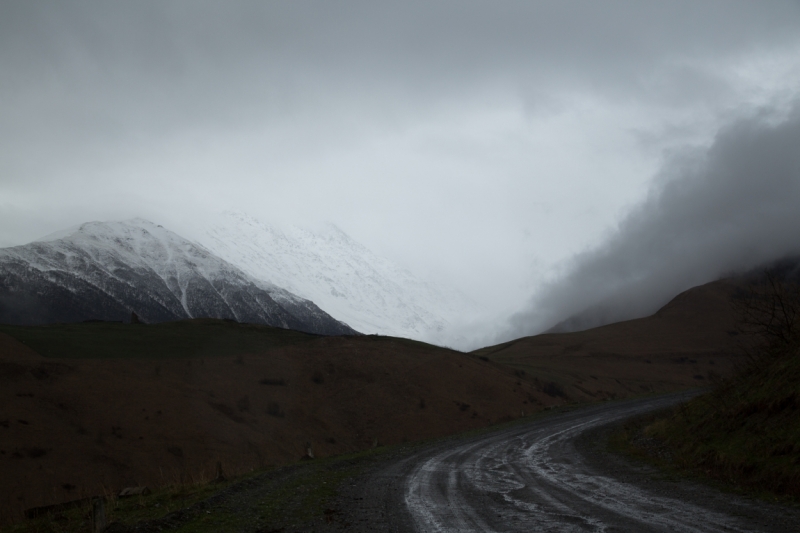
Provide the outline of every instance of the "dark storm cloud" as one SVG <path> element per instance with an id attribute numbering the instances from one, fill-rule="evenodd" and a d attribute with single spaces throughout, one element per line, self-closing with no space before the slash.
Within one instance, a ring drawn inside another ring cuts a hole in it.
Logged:
<path id="1" fill-rule="evenodd" d="M 295 0 L 290 2 L 204 2 L 192 1 L 111 3 L 107 2 L 4 2 L 0 18 L 0 56 L 5 74 L 0 90 L 11 118 L 35 128 L 46 118 L 56 131 L 69 128 L 74 135 L 123 136 L 132 130 L 152 133 L 204 122 L 224 124 L 278 116 L 295 108 L 377 93 L 415 107 L 421 100 L 445 98 L 491 80 L 505 80 L 535 102 L 554 87 L 616 91 L 620 97 L 634 95 L 677 100 L 708 97 L 725 89 L 711 74 L 682 61 L 702 62 L 791 39 L 800 21 L 800 10 L 795 2 L 752 3 L 727 1 L 645 2 L 634 1 L 500 2 L 312 2 Z M 675 60 L 668 84 L 653 74 Z"/>
<path id="2" fill-rule="evenodd" d="M 779 121 L 766 113 L 740 120 L 721 131 L 708 151 L 676 154 L 666 164 L 647 200 L 624 218 L 615 234 L 599 247 L 576 257 L 566 275 L 540 292 L 526 312 L 516 315 L 504 337 L 510 338 L 539 332 L 567 319 L 558 329 L 580 329 L 647 315 L 655 311 L 678 293 L 693 286 L 731 274 L 746 271 L 800 251 L 800 107 L 796 106 L 788 118 Z"/>
<path id="3" fill-rule="evenodd" d="M 534 109 L 550 106 L 563 94 L 585 91 L 605 93 L 610 98 L 653 99 L 673 104 L 720 98 L 730 88 L 702 64 L 795 39 L 800 16 L 797 2 L 693 1 L 674 2 L 596 1 L 533 2 L 419 1 L 394 2 L 248 1 L 27 2 L 6 1 L 0 8 L 0 117 L 4 181 L 47 182 L 66 161 L 102 157 L 114 159 L 134 145 L 194 129 L 213 128 L 220 131 L 327 114 L 337 109 L 386 127 L 412 116 L 425 116 L 432 108 L 493 83 L 503 85 Z M 351 125 L 336 116 L 338 135 L 358 135 Z"/>

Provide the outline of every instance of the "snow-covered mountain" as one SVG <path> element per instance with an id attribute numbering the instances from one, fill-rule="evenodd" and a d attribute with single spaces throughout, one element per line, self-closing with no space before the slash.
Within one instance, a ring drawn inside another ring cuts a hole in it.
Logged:
<path id="1" fill-rule="evenodd" d="M 44 238 L 26 245 L 0 249 L 0 323 L 30 324 L 90 320 L 127 320 L 133 311 L 147 323 L 199 317 L 227 318 L 250 323 L 258 323 L 322 334 L 342 334 L 355 333 L 347 325 L 333 318 L 311 302 L 273 284 L 254 278 L 202 247 L 162 227 L 141 219 L 124 222 L 91 222 Z"/>
<path id="2" fill-rule="evenodd" d="M 333 225 L 328 224 L 314 230 L 288 225 L 270 225 L 240 212 L 226 212 L 186 231 L 189 236 L 224 259 L 237 266 L 255 278 L 265 280 L 313 301 L 328 313 L 363 333 L 376 333 L 436 342 L 453 342 L 442 334 L 456 319 L 477 313 L 477 305 L 456 290 L 442 287 L 415 277 L 411 272 L 384 258 L 378 256 Z"/>

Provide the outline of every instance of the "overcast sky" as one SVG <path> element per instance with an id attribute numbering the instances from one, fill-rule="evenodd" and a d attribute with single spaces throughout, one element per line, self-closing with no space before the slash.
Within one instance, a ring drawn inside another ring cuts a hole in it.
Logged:
<path id="1" fill-rule="evenodd" d="M 800 88 L 800 1 L 500 1 L 304 2 L 227 1 L 39 2 L 5 0 L 0 5 L 0 246 L 20 244 L 81 221 L 144 217 L 166 225 L 194 220 L 206 211 L 235 208 L 269 221 L 331 221 L 374 250 L 404 264 L 422 276 L 453 283 L 495 313 L 528 310 L 516 318 L 515 332 L 529 332 L 560 313 L 575 312 L 584 304 L 553 305 L 565 284 L 623 267 L 596 259 L 617 249 L 640 255 L 643 238 L 630 236 L 638 223 L 659 231 L 676 220 L 675 216 L 648 217 L 654 206 L 683 205 L 659 200 L 670 182 L 727 188 L 696 168 L 732 168 L 720 152 L 772 132 L 792 145 L 791 114 Z M 724 259 L 705 262 L 704 277 L 723 269 Z M 646 280 L 652 271 L 643 265 L 635 275 Z M 683 280 L 660 293 L 688 282 L 686 274 L 668 273 Z M 704 197 L 713 206 L 720 196 L 710 191 Z M 731 232 L 737 235 L 749 222 L 740 220 Z M 590 306 L 609 295 L 591 294 Z"/>

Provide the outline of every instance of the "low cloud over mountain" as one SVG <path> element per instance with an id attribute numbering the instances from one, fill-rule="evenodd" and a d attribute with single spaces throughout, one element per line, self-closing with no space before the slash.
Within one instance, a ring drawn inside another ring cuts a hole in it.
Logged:
<path id="1" fill-rule="evenodd" d="M 646 200 L 627 215 L 612 235 L 597 247 L 575 257 L 562 276 L 539 291 L 524 310 L 513 317 L 501 337 L 510 338 L 537 333 L 555 326 L 557 330 L 578 330 L 653 313 L 676 294 L 690 287 L 734 273 L 749 270 L 800 251 L 800 104 L 787 113 L 763 112 L 737 121 L 720 131 L 710 147 L 673 153 L 666 160 Z"/>

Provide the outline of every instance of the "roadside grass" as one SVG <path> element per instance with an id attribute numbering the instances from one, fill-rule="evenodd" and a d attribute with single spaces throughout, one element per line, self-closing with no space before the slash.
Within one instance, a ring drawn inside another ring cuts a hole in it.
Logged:
<path id="1" fill-rule="evenodd" d="M 105 512 L 108 522 L 120 522 L 128 525 L 141 521 L 161 518 L 170 513 L 187 507 L 204 500 L 232 483 L 232 481 L 220 483 L 198 483 L 174 485 L 156 489 L 148 494 L 117 499 L 116 494 L 110 493 L 105 496 Z M 49 513 L 15 524 L 10 525 L 0 529 L 4 533 L 83 533 L 93 530 L 92 517 L 92 501 L 87 501 L 77 506 L 60 512 Z"/>
<path id="2" fill-rule="evenodd" d="M 387 450 L 377 449 L 354 454 L 309 462 L 276 469 L 258 470 L 222 483 L 206 482 L 173 486 L 157 489 L 146 495 L 120 498 L 110 494 L 105 498 L 105 512 L 108 523 L 115 523 L 115 531 L 125 531 L 138 524 L 137 531 L 165 530 L 187 532 L 215 532 L 236 531 L 279 523 L 284 524 L 300 524 L 325 516 L 326 506 L 335 495 L 339 483 L 359 472 L 365 460 Z M 0 529 L 4 533 L 84 533 L 92 530 L 92 503 L 88 501 L 81 505 L 61 512 L 51 513 Z M 261 485 L 268 490 L 257 490 Z M 273 483 L 268 482 L 271 477 L 275 478 Z"/>
<path id="3" fill-rule="evenodd" d="M 395 446 L 374 448 L 355 453 L 310 461 L 304 461 L 283 467 L 257 470 L 220 483 L 204 482 L 177 485 L 156 489 L 146 495 L 121 498 L 109 493 L 105 499 L 105 514 L 109 524 L 115 523 L 113 531 L 125 532 L 134 528 L 138 531 L 218 532 L 252 530 L 269 527 L 275 529 L 329 519 L 334 512 L 330 506 L 340 484 L 347 479 L 357 475 L 373 460 L 399 448 Z M 91 500 L 80 505 L 60 512 L 50 513 L 1 528 L 1 533 L 83 533 L 93 530 Z"/>
<path id="4" fill-rule="evenodd" d="M 397 447 L 371 449 L 356 453 L 298 463 L 275 471 L 275 475 L 257 475 L 249 485 L 238 491 L 235 485 L 231 487 L 229 496 L 220 499 L 204 512 L 193 514 L 174 531 L 182 533 L 208 533 L 242 531 L 274 531 L 311 525 L 331 519 L 336 511 L 332 508 L 334 499 L 342 482 L 361 473 L 371 461 L 380 458 Z"/>
<path id="5" fill-rule="evenodd" d="M 261 469 L 218 483 L 207 481 L 174 485 L 156 489 L 146 495 L 119 499 L 112 492 L 106 495 L 105 510 L 108 523 L 117 523 L 117 531 L 126 531 L 136 524 L 136 531 L 174 531 L 193 533 L 257 530 L 272 531 L 335 520 L 334 500 L 342 483 L 360 474 L 374 462 L 394 453 L 409 453 L 421 448 L 450 440 L 474 437 L 579 408 L 582 404 L 572 403 L 536 412 L 524 417 L 464 432 L 460 434 L 389 446 L 380 446 L 354 453 L 299 462 L 283 467 Z M 82 533 L 92 530 L 92 504 L 87 502 L 78 507 L 29 519 L 0 529 L 0 533 Z"/>
<path id="6" fill-rule="evenodd" d="M 610 437 L 610 449 L 647 462 L 659 468 L 667 475 L 710 481 L 720 488 L 768 499 L 800 504 L 800 352 L 796 348 L 777 356 L 772 356 L 752 363 L 729 381 L 724 382 L 711 392 L 667 411 L 648 415 L 627 422 Z"/>
<path id="7" fill-rule="evenodd" d="M 710 481 L 725 489 L 796 504 L 800 503 L 800 283 L 779 266 L 752 277 L 751 283 L 736 294 L 732 303 L 740 316 L 736 331 L 743 334 L 739 345 L 749 361 L 732 377 L 722 381 L 709 393 L 698 397 L 668 412 L 630 421 L 611 438 L 610 446 L 630 455 L 646 459 L 667 471 Z"/>

